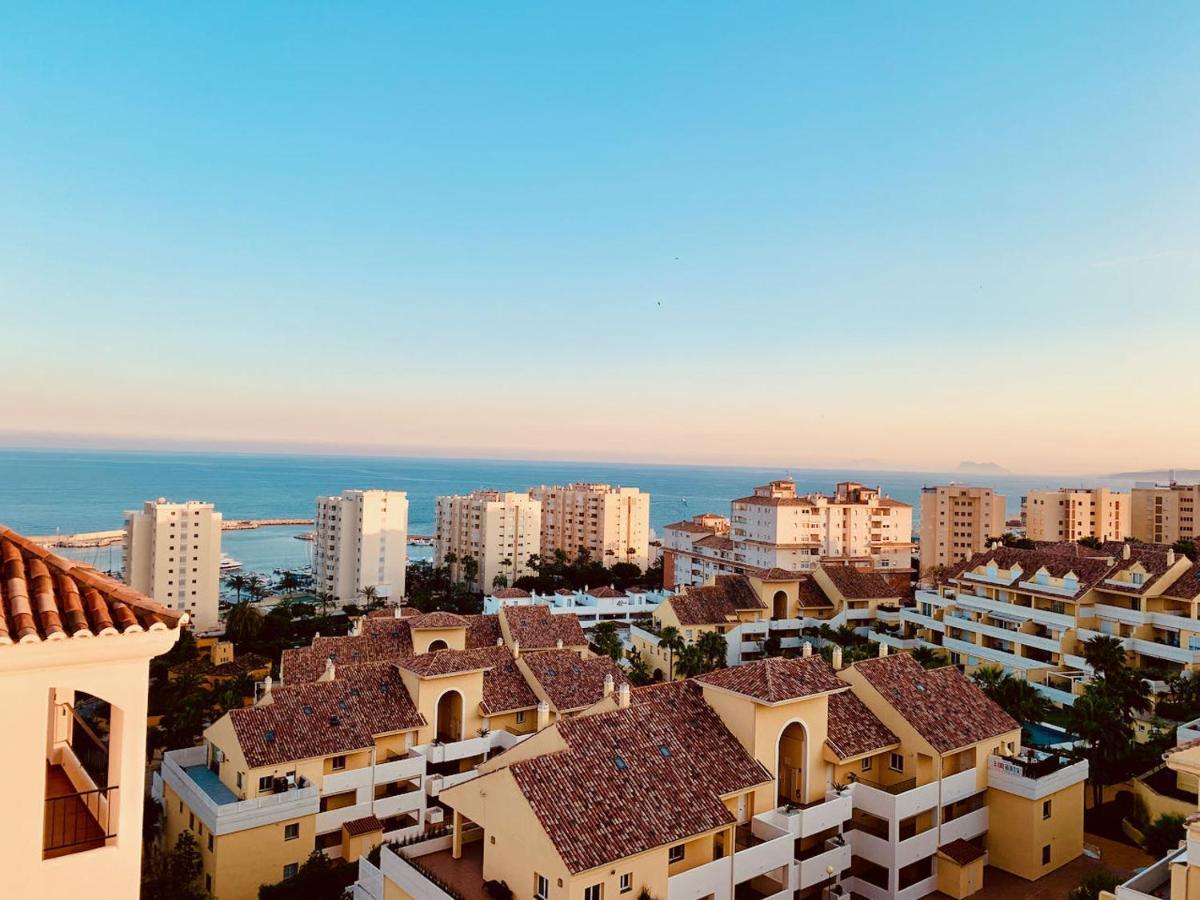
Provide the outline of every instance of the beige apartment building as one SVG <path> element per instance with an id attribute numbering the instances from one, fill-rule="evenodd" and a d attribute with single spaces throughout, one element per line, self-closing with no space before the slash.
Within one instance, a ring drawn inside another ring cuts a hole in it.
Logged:
<path id="1" fill-rule="evenodd" d="M 1130 533 L 1131 511 L 1130 496 L 1105 488 L 1083 489 L 1061 488 L 1055 491 L 1031 491 L 1023 501 L 1023 517 L 1026 529 L 1026 537 L 1038 541 L 1075 541 L 1081 538 L 1093 537 L 1103 541 L 1123 541 Z"/>
<path id="2" fill-rule="evenodd" d="M 573 558 L 582 547 L 588 551 L 592 559 L 609 566 L 619 562 L 634 563 L 644 570 L 649 563 L 649 522 L 650 496 L 636 488 L 592 483 L 572 483 L 564 486 L 541 486 L 529 489 L 530 496 L 541 503 L 541 554 L 549 556 L 559 549 Z"/>
<path id="3" fill-rule="evenodd" d="M 1197 512 L 1200 508 L 1200 484 L 1181 484 L 1173 481 L 1167 485 L 1149 484 L 1139 484 L 1132 489 L 1131 502 L 1131 531 L 1134 538 L 1143 542 L 1172 544 L 1181 540 L 1196 540 L 1198 533 L 1196 519 Z"/>
<path id="4" fill-rule="evenodd" d="M 353 603 L 371 588 L 380 599 L 404 597 L 407 554 L 408 499 L 405 491 L 375 490 L 346 490 L 339 496 L 318 497 L 316 503 L 314 554 L 315 583 L 320 591 L 333 595 L 339 604 Z"/>
<path id="5" fill-rule="evenodd" d="M 922 487 L 920 515 L 920 571 L 923 576 L 940 566 L 949 567 L 984 550 L 989 538 L 999 537 L 1004 531 L 1006 515 L 1006 498 L 991 488 L 951 484 Z"/>
<path id="6" fill-rule="evenodd" d="M 169 609 L 186 612 L 194 628 L 201 633 L 218 628 L 218 612 L 222 518 L 211 503 L 196 501 L 175 503 L 159 498 L 144 503 L 143 510 L 126 512 L 123 545 L 126 581 L 135 591 L 148 596 Z"/>
<path id="7" fill-rule="evenodd" d="M 720 518 L 711 515 L 664 527 L 665 586 L 700 585 L 719 574 L 742 574 L 778 569 L 790 572 L 809 571 L 822 562 L 847 564 L 859 568 L 905 573 L 911 572 L 912 534 L 912 506 L 883 495 L 880 490 L 854 482 L 839 482 L 833 495 L 817 493 L 798 496 L 794 480 L 786 479 L 756 487 L 752 495 L 732 500 L 728 531 Z"/>
<path id="8" fill-rule="evenodd" d="M 475 491 L 468 495 L 443 496 L 436 499 L 435 566 L 449 565 L 453 580 L 469 582 L 473 588 L 483 590 L 510 585 L 523 575 L 535 574 L 528 564 L 529 556 L 541 553 L 541 503 L 527 493 L 513 492 Z M 472 558 L 478 569 L 471 579 L 465 563 Z"/>

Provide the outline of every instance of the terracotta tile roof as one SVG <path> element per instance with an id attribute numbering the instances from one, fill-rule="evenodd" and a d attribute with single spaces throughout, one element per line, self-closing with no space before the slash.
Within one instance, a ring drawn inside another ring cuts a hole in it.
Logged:
<path id="1" fill-rule="evenodd" d="M 399 667 L 426 678 L 487 669 L 495 665 L 500 655 L 511 657 L 511 652 L 505 647 L 494 647 L 469 650 L 458 650 L 446 649 L 400 659 L 396 663 Z"/>
<path id="2" fill-rule="evenodd" d="M 731 539 L 723 535 L 712 534 L 697 540 L 693 543 L 693 547 L 718 550 L 732 550 L 736 548 L 736 543 Z"/>
<path id="3" fill-rule="evenodd" d="M 542 653 L 532 654 L 523 658 L 524 663 L 543 690 L 554 708 L 561 713 L 592 705 L 604 697 L 605 676 L 612 676 L 615 689 L 627 681 L 622 669 L 606 655 L 583 660 L 571 651 L 549 651 Z"/>
<path id="4" fill-rule="evenodd" d="M 765 569 L 752 569 L 748 572 L 763 581 L 794 581 L 807 576 L 803 573 L 776 567 Z"/>
<path id="5" fill-rule="evenodd" d="M 273 690 L 271 703 L 229 712 L 240 745 L 250 766 L 272 765 L 363 748 L 371 745 L 375 736 L 416 729 L 428 724 L 415 706 L 396 667 L 391 662 L 335 666 L 335 681 L 279 687 Z"/>
<path id="6" fill-rule="evenodd" d="M 521 599 L 530 597 L 530 593 L 522 589 L 514 587 L 506 587 L 492 592 L 492 596 L 501 599 Z"/>
<path id="7" fill-rule="evenodd" d="M 282 652 L 280 674 L 285 684 L 291 685 L 314 681 L 325 671 L 326 661 L 332 659 L 336 665 L 358 663 L 393 661 L 413 654 L 413 647 L 407 621 L 391 619 L 363 620 L 364 635 L 315 637 L 308 648 L 289 649 Z M 375 626 L 373 633 L 367 626 Z"/>
<path id="8" fill-rule="evenodd" d="M 808 497 L 774 497 L 755 495 L 734 499 L 731 503 L 771 507 L 788 506 L 816 506 L 813 500 Z"/>
<path id="9" fill-rule="evenodd" d="M 488 615 L 474 614 L 463 617 L 467 620 L 466 649 L 472 649 L 496 645 L 502 638 L 498 616 L 494 614 Z"/>
<path id="10" fill-rule="evenodd" d="M 1119 551 L 1115 554 L 1116 564 L 1110 572 L 1106 574 L 1104 581 L 1097 585 L 1098 589 L 1138 595 L 1145 593 L 1159 581 L 1169 570 L 1167 550 L 1141 545 L 1130 545 L 1130 559 L 1124 559 Z M 1144 573 L 1142 584 L 1117 585 L 1108 581 L 1109 578 L 1118 578 L 1121 574 L 1133 570 L 1135 564 L 1139 564 Z"/>
<path id="11" fill-rule="evenodd" d="M 135 633 L 151 630 L 175 629 L 187 621 L 186 614 L 163 606 L 129 587 L 85 565 L 61 557 L 5 527 L 0 526 L 0 646 L 41 641 Z"/>
<path id="12" fill-rule="evenodd" d="M 417 616 L 408 620 L 409 628 L 417 630 L 430 629 L 465 628 L 468 624 L 465 618 L 453 613 L 442 611 L 434 611 Z"/>
<path id="13" fill-rule="evenodd" d="M 954 667 L 926 670 L 906 652 L 857 662 L 853 666 L 909 724 L 940 753 L 946 753 L 1019 728 L 1019 724 Z"/>
<path id="14" fill-rule="evenodd" d="M 557 647 L 557 642 L 561 639 L 563 647 L 587 647 L 587 640 L 575 614 L 552 614 L 548 607 L 538 605 L 522 607 L 517 606 L 503 607 L 498 615 L 503 616 L 512 639 L 519 642 L 522 650 L 548 649 Z"/>
<path id="15" fill-rule="evenodd" d="M 814 578 L 808 575 L 801 575 L 798 579 L 798 598 L 799 606 L 805 609 L 832 608 L 834 604 Z"/>
<path id="16" fill-rule="evenodd" d="M 1172 755 L 1199 747 L 1200 747 L 1200 738 L 1195 738 L 1184 742 L 1166 750 L 1162 755 L 1163 760 L 1169 759 Z"/>
<path id="17" fill-rule="evenodd" d="M 771 781 L 771 776 L 743 747 L 693 689 L 686 689 L 643 695 L 641 701 L 613 712 L 560 721 L 556 726 L 568 749 L 511 764 L 511 773 L 569 870 L 577 873 L 735 822 L 735 818 L 719 798 Z"/>
<path id="18" fill-rule="evenodd" d="M 664 526 L 664 530 L 673 530 L 691 533 L 695 533 L 704 534 L 713 533 L 714 529 L 697 522 L 690 520 L 687 520 L 669 524 Z"/>
<path id="19" fill-rule="evenodd" d="M 344 683 L 333 681 L 301 685 L 275 691 L 272 703 L 229 711 L 229 715 L 243 753 L 250 768 L 274 766 L 311 758 L 345 753 L 373 746 L 372 734 L 348 700 L 348 691 Z"/>
<path id="20" fill-rule="evenodd" d="M 360 836 L 383 830 L 383 826 L 379 819 L 373 815 L 344 822 L 343 827 L 349 836 Z"/>
<path id="21" fill-rule="evenodd" d="M 960 838 L 939 847 L 938 851 L 959 865 L 966 865 L 980 858 L 985 855 L 985 851 L 965 840 Z"/>
<path id="22" fill-rule="evenodd" d="M 210 655 L 203 655 L 173 668 L 171 674 L 219 678 L 233 678 L 239 675 L 270 668 L 272 664 L 271 658 L 255 653 L 238 654 L 232 661 L 215 665 Z"/>
<path id="23" fill-rule="evenodd" d="M 881 751 L 899 743 L 899 738 L 878 719 L 860 699 L 851 692 L 847 691 L 830 695 L 828 703 L 828 730 L 826 743 L 841 760 L 865 754 Z"/>
<path id="24" fill-rule="evenodd" d="M 899 596 L 888 580 L 877 572 L 860 570 L 851 566 L 839 565 L 822 566 L 822 571 L 827 575 L 841 594 L 847 599 L 893 599 Z"/>
<path id="25" fill-rule="evenodd" d="M 721 624 L 736 618 L 739 610 L 765 609 L 764 605 L 746 575 L 718 575 L 713 585 L 689 588 L 684 592 L 667 598 L 681 625 Z"/>
<path id="26" fill-rule="evenodd" d="M 610 586 L 606 586 L 588 590 L 586 593 L 595 598 L 618 598 L 627 596 L 626 591 Z"/>
<path id="27" fill-rule="evenodd" d="M 985 567 L 994 560 L 999 570 L 1010 571 L 1014 563 L 1020 566 L 1021 574 L 1017 577 L 1010 579 L 1008 583 L 1014 585 L 1018 582 L 1032 581 L 1036 573 L 1044 568 L 1051 577 L 1060 578 L 1073 572 L 1078 579 L 1078 589 L 1073 596 L 1080 597 L 1102 580 L 1113 567 L 1109 557 L 1080 556 L 1049 549 L 1029 550 L 1005 547 L 996 547 L 961 562 L 948 573 L 948 579 L 955 579 L 970 571 Z M 1057 596 L 1063 596 L 1062 592 L 1054 590 L 1046 592 Z M 1036 587 L 1021 589 L 1036 592 Z"/>
<path id="28" fill-rule="evenodd" d="M 519 710 L 535 708 L 538 704 L 538 699 L 508 648 L 499 646 L 488 650 L 480 648 L 478 654 L 491 653 L 494 660 L 494 665 L 483 673 L 483 685 L 481 711 L 488 716 Z M 534 658 L 540 654 L 532 654 L 529 658 Z"/>
<path id="29" fill-rule="evenodd" d="M 775 704 L 823 693 L 847 689 L 848 685 L 839 679 L 832 668 L 822 657 L 816 655 L 806 658 L 787 659 L 782 657 L 772 657 L 729 668 L 718 669 L 701 676 L 697 680 L 703 683 L 741 694 L 766 704 Z"/>
<path id="30" fill-rule="evenodd" d="M 1186 570 L 1167 588 L 1163 592 L 1163 596 L 1178 599 L 1193 600 L 1200 597 L 1200 563 L 1193 563 L 1190 568 Z"/>

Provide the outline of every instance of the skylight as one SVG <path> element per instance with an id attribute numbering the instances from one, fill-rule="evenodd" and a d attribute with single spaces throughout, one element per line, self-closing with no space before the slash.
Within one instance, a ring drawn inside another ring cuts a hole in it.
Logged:
<path id="1" fill-rule="evenodd" d="M 614 756 L 613 760 L 615 767 L 619 770 L 625 770 L 627 767 L 625 760 L 619 755 Z"/>

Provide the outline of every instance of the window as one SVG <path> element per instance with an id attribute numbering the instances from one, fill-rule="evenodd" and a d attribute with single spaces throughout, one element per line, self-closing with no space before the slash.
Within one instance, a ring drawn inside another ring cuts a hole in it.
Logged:
<path id="1" fill-rule="evenodd" d="M 272 791 L 273 781 L 272 776 L 268 775 L 259 777 L 258 788 L 259 792 L 266 792 L 268 793 Z"/>
<path id="2" fill-rule="evenodd" d="M 346 758 L 344 755 L 341 755 L 333 757 L 331 766 L 333 770 L 343 770 L 346 766 Z"/>
<path id="3" fill-rule="evenodd" d="M 1043 802 L 1042 809 L 1042 819 L 1050 819 L 1052 814 L 1052 801 L 1048 799 Z"/>
<path id="4" fill-rule="evenodd" d="M 189 811 L 189 826 L 188 826 L 190 830 L 194 830 L 195 826 L 194 813 Z"/>
<path id="5" fill-rule="evenodd" d="M 862 772 L 869 772 L 872 767 L 872 758 L 864 758 L 861 762 L 860 767 Z"/>
<path id="6" fill-rule="evenodd" d="M 585 888 L 583 900 L 602 900 L 603 892 L 603 884 L 598 884 L 596 885 L 592 885 Z"/>
<path id="7" fill-rule="evenodd" d="M 893 771 L 898 772 L 904 772 L 904 759 L 902 754 L 893 752 L 890 756 L 889 768 Z"/>
<path id="8" fill-rule="evenodd" d="M 1051 845 L 1045 845 L 1042 849 L 1042 865 L 1049 865 L 1051 858 Z"/>
<path id="9" fill-rule="evenodd" d="M 207 893 L 211 894 L 212 890 L 212 878 L 211 874 L 205 874 L 205 889 Z"/>
<path id="10" fill-rule="evenodd" d="M 236 773 L 236 785 L 239 790 L 244 787 L 244 773 L 240 771 Z"/>
<path id="11" fill-rule="evenodd" d="M 295 876 L 298 870 L 298 863 L 288 863 L 283 868 L 283 879 L 289 879 Z"/>
<path id="12" fill-rule="evenodd" d="M 679 844 L 669 848 L 668 853 L 668 863 L 674 863 L 682 861 L 685 857 L 685 845 Z"/>
<path id="13" fill-rule="evenodd" d="M 632 873 L 623 873 L 620 877 L 620 893 L 629 893 L 632 889 Z"/>
<path id="14" fill-rule="evenodd" d="M 535 892 L 534 894 L 535 900 L 548 900 L 549 896 L 549 881 L 545 876 L 535 873 Z"/>
<path id="15" fill-rule="evenodd" d="M 518 711 L 515 715 L 515 724 L 524 724 L 526 717 L 526 711 Z"/>

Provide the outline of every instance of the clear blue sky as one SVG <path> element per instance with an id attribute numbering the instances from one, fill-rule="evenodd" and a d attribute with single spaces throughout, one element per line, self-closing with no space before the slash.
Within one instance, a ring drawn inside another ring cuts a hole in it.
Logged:
<path id="1" fill-rule="evenodd" d="M 1200 289 L 1200 3 L 1054 4 L 450 4 L 69 4 L 0 9 L 0 291 L 4 339 L 0 373 L 23 386 L 0 426 L 12 433 L 84 432 L 140 439 L 312 442 L 535 455 L 808 464 L 868 459 L 908 466 L 984 458 L 1027 471 L 1200 464 L 1197 415 L 1179 416 L 1180 397 L 1195 396 Z"/>

